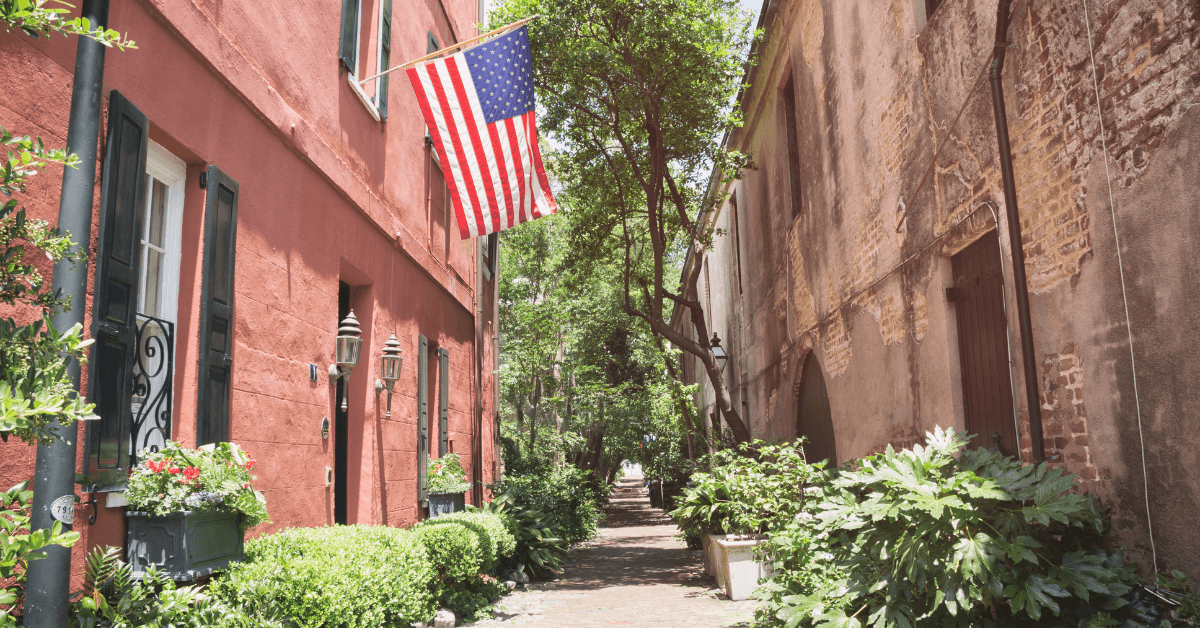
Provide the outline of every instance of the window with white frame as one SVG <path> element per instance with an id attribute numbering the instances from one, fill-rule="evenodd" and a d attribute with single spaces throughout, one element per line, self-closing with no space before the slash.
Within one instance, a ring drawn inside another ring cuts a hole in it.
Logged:
<path id="1" fill-rule="evenodd" d="M 187 165 L 152 140 L 148 146 L 146 166 L 146 199 L 139 209 L 140 241 L 139 288 L 137 306 L 137 357 L 134 365 L 133 414 L 135 427 L 131 433 L 134 451 L 162 446 L 170 436 L 175 338 L 174 330 L 177 322 L 184 190 Z"/>
<path id="2" fill-rule="evenodd" d="M 388 75 L 371 78 L 389 68 L 391 40 L 392 0 L 342 0 L 342 7 L 339 49 L 339 60 L 348 72 L 347 79 L 352 90 L 377 122 L 387 118 Z"/>

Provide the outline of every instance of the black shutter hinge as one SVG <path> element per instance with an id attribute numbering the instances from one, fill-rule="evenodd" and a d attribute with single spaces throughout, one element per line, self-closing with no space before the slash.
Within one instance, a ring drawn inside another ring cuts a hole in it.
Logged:
<path id="1" fill-rule="evenodd" d="M 199 187 L 202 189 L 206 189 L 208 181 L 207 172 L 203 170 L 199 175 Z"/>

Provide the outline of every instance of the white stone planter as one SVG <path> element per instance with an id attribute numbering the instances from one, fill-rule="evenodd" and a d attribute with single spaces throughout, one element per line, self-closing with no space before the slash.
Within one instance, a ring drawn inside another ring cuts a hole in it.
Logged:
<path id="1" fill-rule="evenodd" d="M 718 535 L 712 534 L 706 534 L 701 537 L 701 541 L 703 553 L 703 565 L 705 574 L 716 577 L 717 573 L 715 557 L 716 546 L 715 539 L 722 538 Z"/>
<path id="2" fill-rule="evenodd" d="M 712 548 L 712 563 L 715 569 L 719 587 L 723 588 L 730 599 L 735 601 L 749 599 L 757 586 L 760 578 L 768 578 L 771 574 L 770 564 L 757 561 L 755 557 L 755 550 L 766 542 L 766 538 L 751 538 L 731 536 L 727 537 L 709 535 L 709 541 Z"/>

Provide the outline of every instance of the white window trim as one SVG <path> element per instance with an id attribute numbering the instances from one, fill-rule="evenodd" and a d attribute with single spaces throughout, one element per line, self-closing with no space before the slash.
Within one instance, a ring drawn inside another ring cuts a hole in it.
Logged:
<path id="1" fill-rule="evenodd" d="M 151 140 L 147 152 L 147 173 L 168 186 L 164 240 L 166 252 L 160 292 L 160 302 L 159 318 L 177 323 L 178 317 L 182 229 L 186 175 L 186 164 L 157 143 Z M 144 291 L 138 295 L 138 310 L 144 311 Z M 144 232 L 140 237 L 146 237 Z"/>
<path id="2" fill-rule="evenodd" d="M 348 69 L 347 80 L 353 92 L 367 109 L 375 121 L 382 122 L 382 118 L 374 99 L 365 93 L 357 77 L 357 67 Z M 356 0 L 356 10 L 357 22 L 355 26 L 355 57 L 357 66 L 360 59 L 362 26 L 362 0 Z M 377 38 L 376 63 L 377 68 L 381 59 L 382 47 L 383 3 L 381 1 L 378 8 L 379 15 L 378 28 L 380 32 Z M 381 72 L 389 68 L 378 68 L 376 72 Z M 377 86 L 379 78 L 375 78 Z"/>

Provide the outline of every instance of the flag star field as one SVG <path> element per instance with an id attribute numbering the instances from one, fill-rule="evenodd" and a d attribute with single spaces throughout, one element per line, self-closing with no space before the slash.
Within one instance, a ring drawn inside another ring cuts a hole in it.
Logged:
<path id="1" fill-rule="evenodd" d="M 464 53 L 478 94 L 481 107 L 487 124 L 526 113 L 535 108 L 527 28 L 519 28 L 510 33 L 473 48 Z"/>

